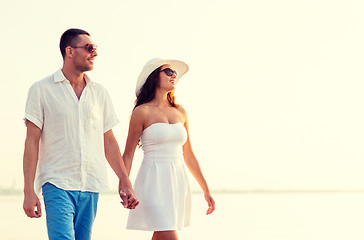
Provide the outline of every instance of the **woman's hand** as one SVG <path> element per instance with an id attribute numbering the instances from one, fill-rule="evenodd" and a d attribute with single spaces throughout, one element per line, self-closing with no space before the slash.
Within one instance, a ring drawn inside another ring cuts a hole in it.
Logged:
<path id="1" fill-rule="evenodd" d="M 208 205 L 208 209 L 206 213 L 208 215 L 212 213 L 215 209 L 215 202 L 212 197 L 210 192 L 206 192 L 204 195 L 206 202 L 207 200 Z"/>

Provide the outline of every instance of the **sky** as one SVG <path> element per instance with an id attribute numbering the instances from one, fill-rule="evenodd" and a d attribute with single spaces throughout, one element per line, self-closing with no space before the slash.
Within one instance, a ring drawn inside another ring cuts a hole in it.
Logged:
<path id="1" fill-rule="evenodd" d="M 134 1 L 115 0 L 105 1 L 77 1 L 13 0 L 0 3 L 1 54 L 0 63 L 2 86 L 0 90 L 0 133 L 0 188 L 23 189 L 22 159 L 26 129 L 23 123 L 25 103 L 29 87 L 35 82 L 53 73 L 62 67 L 62 58 L 58 47 L 61 34 L 69 28 L 81 28 L 87 30 L 99 48 L 94 68 L 89 74 L 93 80 L 100 83 L 108 90 L 120 121 L 114 132 L 123 152 L 131 112 L 135 98 L 134 91 L 136 80 L 144 64 L 151 58 L 157 57 L 182 60 L 190 66 L 190 70 L 177 85 L 176 100 L 186 108 L 189 117 L 192 146 L 211 189 L 364 189 L 364 112 L 363 107 L 364 5 L 363 1 L 345 0 L 272 1 L 266 0 L 249 1 L 237 0 L 211 1 L 178 0 Z M 142 150 L 137 150 L 131 175 L 132 182 L 142 158 Z M 117 188 L 116 177 L 109 167 L 110 189 Z M 198 189 L 198 185 L 189 174 L 193 189 Z"/>

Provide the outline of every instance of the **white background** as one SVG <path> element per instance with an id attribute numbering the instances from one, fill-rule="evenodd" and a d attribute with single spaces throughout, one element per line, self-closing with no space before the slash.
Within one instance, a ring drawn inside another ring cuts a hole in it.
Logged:
<path id="1" fill-rule="evenodd" d="M 186 108 L 189 115 L 192 144 L 211 189 L 364 189 L 363 167 L 364 117 L 363 105 L 364 5 L 362 1 L 346 0 L 286 1 L 282 0 L 272 1 L 267 0 L 249 1 L 228 0 L 222 1 L 160 1 L 73 1 L 13 0 L 0 3 L 1 54 L 0 63 L 1 84 L 0 93 L 0 188 L 22 188 L 22 159 L 26 129 L 22 121 L 28 88 L 35 82 L 61 68 L 62 60 L 58 45 L 61 34 L 69 28 L 75 27 L 87 30 L 99 47 L 94 69 L 89 75 L 108 89 L 121 122 L 114 130 L 123 152 L 130 114 L 133 106 L 135 81 L 142 67 L 152 57 L 172 58 L 182 60 L 189 64 L 190 70 L 181 80 L 177 87 L 178 101 Z M 132 175 L 133 179 L 142 153 L 138 149 Z M 110 187 L 116 190 L 116 179 L 109 168 Z M 197 184 L 193 182 L 193 188 L 198 189 Z"/>

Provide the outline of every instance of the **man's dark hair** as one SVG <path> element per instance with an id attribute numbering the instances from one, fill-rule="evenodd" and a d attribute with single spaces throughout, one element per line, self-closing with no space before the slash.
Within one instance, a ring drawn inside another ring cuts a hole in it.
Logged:
<path id="1" fill-rule="evenodd" d="M 72 28 L 73 29 L 69 29 L 62 34 L 60 41 L 60 50 L 63 57 L 64 59 L 66 54 L 65 48 L 69 46 L 74 46 L 77 42 L 79 35 L 80 35 L 84 34 L 90 36 L 90 34 L 84 30 L 80 29 Z"/>

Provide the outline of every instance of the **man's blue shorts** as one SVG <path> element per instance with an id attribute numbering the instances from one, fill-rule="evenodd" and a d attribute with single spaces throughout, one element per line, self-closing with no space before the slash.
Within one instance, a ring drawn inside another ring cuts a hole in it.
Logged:
<path id="1" fill-rule="evenodd" d="M 91 238 L 92 227 L 96 214 L 99 194 L 92 192 L 69 191 L 58 188 L 50 183 L 45 183 L 42 188 L 45 206 L 48 234 L 50 240 L 90 240 Z"/>

